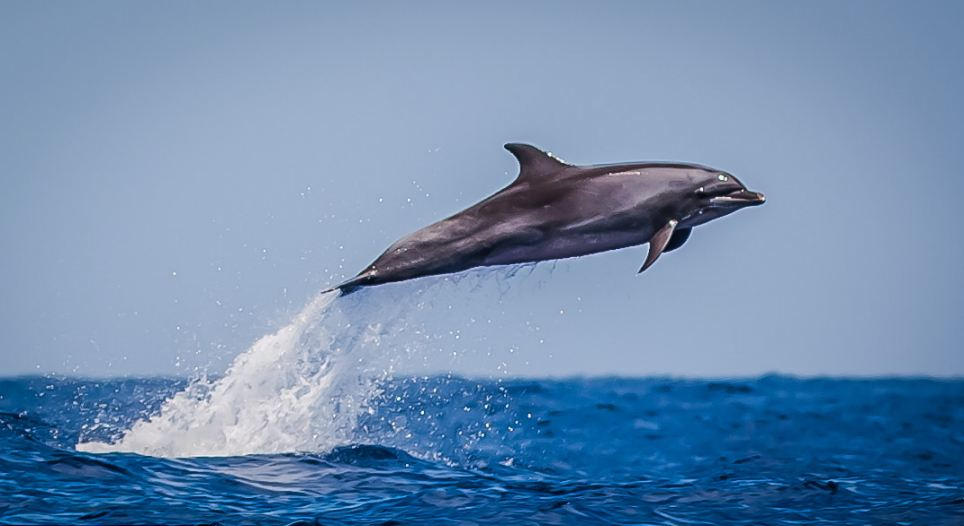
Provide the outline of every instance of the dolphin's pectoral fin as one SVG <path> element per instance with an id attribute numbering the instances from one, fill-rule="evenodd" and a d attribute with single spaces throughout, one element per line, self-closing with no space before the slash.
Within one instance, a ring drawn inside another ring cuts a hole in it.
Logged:
<path id="1" fill-rule="evenodd" d="M 517 181 L 524 181 L 537 179 L 543 176 L 553 173 L 570 166 L 552 155 L 537 148 L 531 145 L 519 143 L 510 143 L 503 146 L 516 157 L 520 165 L 520 171 Z"/>
<path id="2" fill-rule="evenodd" d="M 668 223 L 658 230 L 649 241 L 649 249 L 647 257 L 643 265 L 637 273 L 643 272 L 653 264 L 664 251 L 672 238 L 675 228 L 679 220 L 671 219 Z"/>
<path id="3" fill-rule="evenodd" d="M 672 251 L 682 246 L 687 240 L 691 233 L 692 228 L 681 228 L 675 230 L 672 236 L 663 251 L 664 253 Z"/>

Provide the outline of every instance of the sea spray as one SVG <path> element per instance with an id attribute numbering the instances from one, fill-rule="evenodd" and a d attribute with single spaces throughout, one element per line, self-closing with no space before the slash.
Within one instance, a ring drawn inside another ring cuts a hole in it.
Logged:
<path id="1" fill-rule="evenodd" d="M 164 402 L 157 413 L 138 421 L 111 443 L 81 440 L 76 449 L 88 452 L 129 452 L 162 457 L 228 456 L 293 452 L 324 452 L 340 445 L 369 441 L 370 437 L 358 435 L 359 417 L 372 415 L 384 381 L 392 376 L 400 364 L 410 369 L 429 363 L 433 354 L 444 353 L 457 360 L 461 352 L 486 346 L 484 332 L 471 342 L 458 341 L 462 332 L 456 327 L 471 328 L 472 321 L 452 319 L 453 306 L 491 306 L 501 303 L 511 281 L 522 268 L 532 274 L 532 266 L 514 266 L 376 287 L 340 297 L 338 291 L 319 295 L 301 310 L 288 325 L 256 341 L 250 348 L 237 356 L 221 378 L 199 378 Z M 503 362 L 492 371 L 501 375 L 506 373 Z"/>
<path id="2" fill-rule="evenodd" d="M 162 457 L 222 456 L 299 451 L 324 451 L 349 441 L 357 419 L 377 393 L 379 381 L 393 371 L 390 357 L 371 367 L 370 360 L 379 349 L 388 319 L 376 324 L 352 323 L 338 298 L 338 293 L 329 293 L 316 297 L 285 327 L 260 339 L 247 350 L 236 357 L 223 376 L 214 380 L 202 378 L 164 402 L 158 414 L 137 422 L 115 443 L 88 442 L 78 444 L 77 449 L 90 452 L 131 452 Z"/>

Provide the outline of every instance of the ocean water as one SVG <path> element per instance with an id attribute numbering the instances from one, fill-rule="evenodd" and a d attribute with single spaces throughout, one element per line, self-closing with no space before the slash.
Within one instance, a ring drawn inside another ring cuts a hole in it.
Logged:
<path id="1" fill-rule="evenodd" d="M 445 376 L 390 378 L 343 443 L 326 450 L 263 454 L 167 458 L 121 452 L 93 454 L 76 450 L 78 442 L 110 440 L 187 385 L 184 381 L 161 379 L 90 380 L 44 377 L 0 380 L 0 523 L 427 524 L 684 524 L 964 524 L 964 385 L 961 381 L 796 379 L 776 376 L 736 381 L 675 380 L 662 378 L 481 381 Z"/>
<path id="2" fill-rule="evenodd" d="M 425 299 L 372 312 L 358 296 L 320 295 L 287 325 L 253 344 L 222 375 L 190 379 L 146 378 L 89 379 L 51 376 L 0 379 L 0 524 L 494 524 L 922 524 L 964 524 L 964 380 L 904 379 L 800 379 L 782 376 L 721 380 L 659 378 L 473 379 L 452 375 L 412 376 L 397 372 L 400 361 L 417 355 L 425 335 L 402 315 Z"/>

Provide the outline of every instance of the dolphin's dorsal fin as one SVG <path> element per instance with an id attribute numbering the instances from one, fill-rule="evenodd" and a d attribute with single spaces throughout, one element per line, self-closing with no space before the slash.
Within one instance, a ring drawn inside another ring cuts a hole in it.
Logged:
<path id="1" fill-rule="evenodd" d="M 512 153 L 517 159 L 520 165 L 520 172 L 518 178 L 521 181 L 530 180 L 554 173 L 563 168 L 570 166 L 552 155 L 539 149 L 532 145 L 520 143 L 509 143 L 504 145 L 505 149 Z"/>

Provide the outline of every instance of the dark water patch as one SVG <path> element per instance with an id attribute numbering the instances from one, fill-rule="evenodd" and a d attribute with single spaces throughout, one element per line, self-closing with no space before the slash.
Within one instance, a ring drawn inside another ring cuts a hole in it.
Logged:
<path id="1" fill-rule="evenodd" d="M 354 465 L 367 465 L 381 462 L 416 461 L 412 457 L 396 449 L 373 445 L 351 445 L 349 446 L 337 447 L 331 452 L 324 456 L 325 460 L 334 463 L 338 463 Z"/>
<path id="2" fill-rule="evenodd" d="M 753 390 L 750 386 L 743 384 L 728 382 L 711 382 L 707 384 L 707 389 L 710 391 L 719 391 L 728 394 L 747 394 L 753 392 Z"/>
<path id="3" fill-rule="evenodd" d="M 108 515 L 109 511 L 105 510 L 100 511 L 92 512 L 83 515 L 78 518 L 81 520 L 91 520 L 101 518 Z"/>
<path id="4" fill-rule="evenodd" d="M 814 489 L 818 489 L 827 491 L 832 494 L 836 494 L 839 488 L 839 486 L 835 481 L 831 480 L 824 481 L 818 480 L 806 480 L 803 484 L 803 488 Z"/>
<path id="5" fill-rule="evenodd" d="M 761 458 L 761 455 L 755 454 L 756 455 L 752 455 L 734 460 L 733 463 L 736 464 L 742 464 L 750 462 L 757 460 Z"/>
<path id="6" fill-rule="evenodd" d="M 56 452 L 53 459 L 44 461 L 45 468 L 55 472 L 74 477 L 107 478 L 123 477 L 132 475 L 125 468 L 90 456 L 73 454 L 66 452 Z"/>

